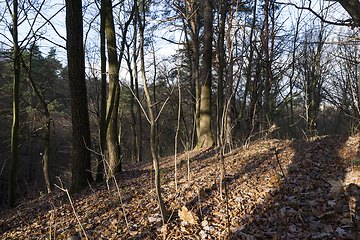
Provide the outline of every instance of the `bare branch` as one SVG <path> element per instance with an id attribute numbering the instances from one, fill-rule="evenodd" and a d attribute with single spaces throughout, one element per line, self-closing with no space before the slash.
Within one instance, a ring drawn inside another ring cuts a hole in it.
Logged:
<path id="1" fill-rule="evenodd" d="M 295 8 L 303 10 L 307 10 L 309 11 L 323 22 L 326 23 L 334 25 L 343 26 L 347 26 L 351 25 L 352 19 L 342 20 L 344 21 L 335 22 L 327 20 L 326 19 L 311 8 L 309 7 L 305 7 L 299 6 L 293 3 L 289 2 L 276 2 L 279 4 L 294 6 Z"/>

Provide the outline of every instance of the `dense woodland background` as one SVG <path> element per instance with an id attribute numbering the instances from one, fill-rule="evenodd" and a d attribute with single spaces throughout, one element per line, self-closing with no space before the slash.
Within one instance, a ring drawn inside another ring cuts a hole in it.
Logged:
<path id="1" fill-rule="evenodd" d="M 83 29 L 78 29 L 84 36 L 85 70 L 88 106 L 91 134 L 91 146 L 86 146 L 91 152 L 91 174 L 95 180 L 108 167 L 115 172 L 121 172 L 121 162 L 126 164 L 154 159 L 150 143 L 153 136 L 156 157 L 172 155 L 197 147 L 220 146 L 228 150 L 262 138 L 307 139 L 314 136 L 341 133 L 356 134 L 359 130 L 359 42 L 358 18 L 349 15 L 343 3 L 331 1 L 299 1 L 290 4 L 286 1 L 258 0 L 250 1 L 228 1 L 194 0 L 174 1 L 161 0 L 153 1 L 82 1 Z M 64 57 L 66 47 L 65 36 L 56 31 L 59 22 L 64 22 L 65 2 L 38 1 L 0 1 L 1 18 L 0 59 L 0 206 L 5 207 L 8 201 L 10 165 L 12 161 L 11 134 L 13 119 L 13 103 L 14 63 L 19 59 L 20 71 L 19 84 L 19 141 L 17 145 L 19 166 L 16 175 L 16 203 L 50 192 L 44 176 L 44 155 L 49 154 L 48 168 L 51 183 L 63 181 L 67 187 L 71 184 L 72 129 L 68 67 Z M 201 128 L 206 114 L 211 120 L 207 134 L 207 140 L 203 140 Z M 107 151 L 101 144 L 101 125 L 107 129 Z M 107 108 L 109 118 L 107 127 L 101 120 Z M 102 163 L 101 159 L 109 160 L 109 164 L 99 168 Z M 15 5 L 18 10 L 16 26 L 14 20 Z M 19 39 L 15 39 L 15 26 L 19 29 Z M 209 103 L 207 110 L 202 111 L 201 104 Z M 20 51 L 15 55 L 15 43 L 19 45 Z M 48 140 L 50 152 L 44 152 Z M 149 117 L 149 108 L 153 111 L 153 118 Z M 101 61 L 107 61 L 107 66 L 101 65 Z M 115 167 L 110 165 L 114 157 Z M 50 139 L 46 134 L 49 129 Z"/>

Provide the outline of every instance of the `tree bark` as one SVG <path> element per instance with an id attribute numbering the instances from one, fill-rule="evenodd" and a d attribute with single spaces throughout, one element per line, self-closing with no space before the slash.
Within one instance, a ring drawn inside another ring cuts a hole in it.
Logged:
<path id="1" fill-rule="evenodd" d="M 218 58 L 219 62 L 218 71 L 218 86 L 217 109 L 217 143 L 219 147 L 221 141 L 220 137 L 223 135 L 223 131 L 226 131 L 225 126 L 226 126 L 223 121 L 224 109 L 226 109 L 224 98 L 224 69 L 226 69 L 225 62 L 225 22 L 227 9 L 227 5 L 228 1 L 226 0 L 220 2 L 219 6 L 221 14 L 219 30 L 219 37 L 217 51 L 218 49 Z M 233 86 L 227 86 L 231 88 Z"/>
<path id="2" fill-rule="evenodd" d="M 145 2 L 146 1 L 142 0 L 142 17 L 140 17 L 139 11 L 137 7 L 137 14 L 139 26 L 140 40 L 140 53 L 141 67 L 141 71 L 143 82 L 144 91 L 148 106 L 148 110 L 150 123 L 150 143 L 151 153 L 153 161 L 155 173 L 155 184 L 158 201 L 162 217 L 163 223 L 164 224 L 167 222 L 168 216 L 166 208 L 161 196 L 160 175 L 158 158 L 157 158 L 155 146 L 155 122 L 150 95 L 148 90 L 146 77 L 145 72 L 144 46 L 144 39 L 145 17 Z"/>
<path id="3" fill-rule="evenodd" d="M 358 27 L 359 25 L 360 27 L 360 1 L 358 0 L 340 0 L 338 1 L 342 6 L 349 14 L 352 18 Z"/>
<path id="4" fill-rule="evenodd" d="M 19 123 L 19 112 L 20 114 L 19 105 L 19 97 L 20 75 L 20 53 L 18 43 L 18 1 L 14 0 L 13 5 L 13 13 L 12 18 L 13 24 L 12 28 L 12 33 L 14 48 L 14 68 L 13 91 L 13 120 L 11 134 L 11 162 L 9 175 L 8 198 L 8 206 L 11 208 L 15 206 L 16 200 L 16 187 L 17 189 L 16 181 L 16 177 L 18 165 L 18 145 Z"/>
<path id="5" fill-rule="evenodd" d="M 137 150 L 136 141 L 137 137 L 136 130 L 136 119 L 134 110 L 135 98 L 132 94 L 130 97 L 130 106 L 131 124 L 132 132 L 131 153 L 131 158 L 132 162 L 136 162 L 137 158 Z M 131 66 L 130 50 L 130 46 L 128 44 L 127 47 L 127 56 L 126 60 L 129 73 L 130 81 L 130 88 L 132 93 L 136 92 L 135 91 L 134 86 L 134 79 Z"/>
<path id="6" fill-rule="evenodd" d="M 209 147 L 213 146 L 214 142 L 212 133 L 211 128 L 211 86 L 212 76 L 211 72 L 212 68 L 212 22 L 213 18 L 212 11 L 212 4 L 211 0 L 204 0 L 204 33 L 203 68 L 203 76 L 201 93 L 200 112 L 200 136 L 198 140 L 198 147 Z"/>
<path id="7" fill-rule="evenodd" d="M 100 141 L 100 145 L 99 147 L 100 153 L 98 157 L 97 173 L 96 177 L 96 181 L 102 181 L 104 178 L 104 167 L 106 167 L 104 163 L 105 158 L 106 146 L 106 133 L 107 129 L 106 118 L 106 95 L 107 91 L 106 72 L 106 57 L 105 46 L 106 42 L 105 27 L 105 20 L 106 16 L 105 5 L 105 1 L 101 1 L 101 6 L 100 15 L 101 19 L 100 28 L 100 37 L 101 69 L 101 97 L 100 123 L 99 129 Z"/>
<path id="8" fill-rule="evenodd" d="M 73 149 L 71 174 L 72 172 L 71 185 L 71 191 L 75 192 L 85 187 L 88 183 L 93 181 L 91 173 L 91 162 L 89 149 L 91 146 L 89 117 L 88 113 L 87 96 L 85 77 L 85 67 L 83 43 L 83 30 L 82 7 L 82 0 L 66 0 L 66 19 L 67 41 L 68 72 L 69 78 L 70 99 L 72 120 L 72 142 Z"/>
<path id="9" fill-rule="evenodd" d="M 118 112 L 119 104 L 120 88 L 118 78 L 117 66 L 118 64 L 117 55 L 116 40 L 114 22 L 112 11 L 112 4 L 111 0 L 105 0 L 105 10 L 106 14 L 105 19 L 105 28 L 107 44 L 108 59 L 109 69 L 109 86 L 108 107 L 109 120 L 107 128 L 107 146 L 109 161 L 110 173 L 113 174 L 121 172 L 120 152 L 120 148 L 118 138 Z"/>
<path id="10" fill-rule="evenodd" d="M 191 75 L 191 92 L 194 99 L 192 106 L 192 110 L 194 115 L 193 123 L 194 127 L 193 128 L 196 132 L 197 140 L 200 136 L 200 93 L 199 72 L 200 52 L 199 50 L 200 46 L 199 39 L 201 24 L 199 10 L 200 4 L 198 1 L 190 0 L 185 0 L 184 3 L 184 14 L 182 14 L 183 28 L 185 33 L 187 50 L 188 57 L 190 61 L 189 67 Z M 191 39 L 187 38 L 189 34 Z"/>
<path id="11" fill-rule="evenodd" d="M 133 63 L 134 71 L 135 91 L 136 98 L 140 101 L 139 87 L 138 78 L 137 62 L 138 57 L 136 44 L 137 40 L 137 25 L 138 17 L 135 13 L 134 28 L 134 36 L 133 57 L 134 61 Z M 137 127 L 138 125 L 137 140 L 138 143 L 137 148 L 137 162 L 141 162 L 142 160 L 142 119 L 141 112 L 142 112 L 139 101 L 138 103 L 137 101 Z"/>

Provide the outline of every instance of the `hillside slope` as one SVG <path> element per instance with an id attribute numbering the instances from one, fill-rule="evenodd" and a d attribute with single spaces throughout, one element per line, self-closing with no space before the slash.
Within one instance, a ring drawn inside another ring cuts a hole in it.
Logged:
<path id="1" fill-rule="evenodd" d="M 125 166 L 126 170 L 117 177 L 118 188 L 111 178 L 108 183 L 90 186 L 82 192 L 72 195 L 73 209 L 65 192 L 58 189 L 51 194 L 21 205 L 14 209 L 0 212 L 0 239 L 51 239 L 66 239 L 70 236 L 92 239 L 225 239 L 230 228 L 232 239 L 360 239 L 357 232 L 359 219 L 358 215 L 359 191 L 360 175 L 359 158 L 359 136 L 349 137 L 342 135 L 318 137 L 307 141 L 272 140 L 255 142 L 247 149 L 239 148 L 225 154 L 226 176 L 226 197 L 222 200 L 219 193 L 219 149 L 195 150 L 183 154 L 178 157 L 178 188 L 176 192 L 174 181 L 174 156 L 161 159 L 161 173 L 163 196 L 171 217 L 170 221 L 163 226 L 155 194 L 152 163 L 143 163 Z M 188 159 L 190 163 L 190 174 L 188 175 Z"/>

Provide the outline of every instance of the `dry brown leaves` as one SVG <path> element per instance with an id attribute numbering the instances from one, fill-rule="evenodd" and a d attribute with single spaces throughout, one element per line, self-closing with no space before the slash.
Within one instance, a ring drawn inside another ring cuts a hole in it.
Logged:
<path id="1" fill-rule="evenodd" d="M 359 136 L 350 137 L 337 135 L 315 138 L 308 141 L 285 141 L 274 140 L 258 142 L 246 150 L 239 148 L 225 155 L 227 198 L 220 199 L 219 188 L 219 163 L 218 149 L 196 150 L 182 154 L 178 160 L 178 189 L 174 185 L 174 158 L 170 157 L 161 159 L 161 178 L 163 195 L 170 217 L 170 221 L 163 225 L 154 188 L 154 176 L 151 162 L 125 166 L 127 170 L 118 177 L 123 205 L 122 207 L 115 184 L 111 182 L 89 187 L 80 193 L 72 195 L 76 212 L 88 239 L 288 239 L 360 239 L 358 231 L 359 215 Z M 85 239 L 85 235 L 77 222 L 65 193 L 56 190 L 51 194 L 23 204 L 14 209 L 2 212 L 0 216 L 0 239 L 51 239 L 66 239 L 70 236 L 78 236 Z M 187 159 L 190 159 L 190 179 L 188 179 L 187 166 Z M 279 166 L 273 147 L 278 150 Z"/>

